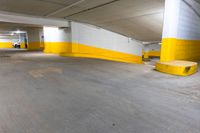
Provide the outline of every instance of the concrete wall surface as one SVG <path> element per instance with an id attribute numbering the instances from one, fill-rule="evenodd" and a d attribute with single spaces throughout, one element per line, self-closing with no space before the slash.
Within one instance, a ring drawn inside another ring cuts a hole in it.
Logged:
<path id="1" fill-rule="evenodd" d="M 116 33 L 111 32 L 92 25 L 84 24 L 75 22 L 71 22 L 71 27 L 62 29 L 57 28 L 53 27 L 44 27 L 44 34 L 45 48 L 44 52 L 48 53 L 52 53 L 59 54 L 65 56 L 87 57 L 92 58 L 97 58 L 110 60 L 117 61 L 132 63 L 142 63 L 142 44 L 139 42 L 135 40 Z"/>
<path id="2" fill-rule="evenodd" d="M 157 43 L 153 44 L 148 44 L 144 45 L 143 50 L 143 56 L 144 58 L 155 57 L 160 57 L 160 55 L 161 45 Z"/>
<path id="3" fill-rule="evenodd" d="M 30 28 L 27 30 L 28 36 L 28 49 L 31 50 L 36 50 L 40 49 L 42 44 L 41 45 L 41 40 L 40 35 L 41 37 L 41 31 L 43 31 L 43 29 L 39 28 Z"/>
<path id="4" fill-rule="evenodd" d="M 145 52 L 154 51 L 160 51 L 161 47 L 162 46 L 157 43 L 154 44 L 144 45 L 144 48 L 143 48 Z"/>
<path id="5" fill-rule="evenodd" d="M 62 54 L 67 54 L 71 53 L 71 32 L 70 28 L 64 29 L 60 29 L 56 27 L 45 27 L 43 28 L 44 36 L 44 43 L 45 47 L 44 52 L 47 53 Z"/>
<path id="6" fill-rule="evenodd" d="M 15 42 L 19 41 L 19 36 L 17 35 L 12 36 L 8 35 L 0 35 L 0 48 L 12 48 L 13 46 L 12 47 L 13 42 Z"/>
<path id="7" fill-rule="evenodd" d="M 108 49 L 110 50 L 117 51 L 130 54 L 141 56 L 142 54 L 142 44 L 139 42 L 135 40 L 124 36 L 113 32 L 96 27 L 91 25 L 78 23 L 76 22 L 72 22 L 72 42 L 76 43 L 83 44 L 100 48 Z"/>

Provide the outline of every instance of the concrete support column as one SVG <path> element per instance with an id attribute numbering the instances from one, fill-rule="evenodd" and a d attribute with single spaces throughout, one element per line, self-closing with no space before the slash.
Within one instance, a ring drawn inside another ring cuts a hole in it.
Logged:
<path id="1" fill-rule="evenodd" d="M 70 28 L 66 28 L 50 27 L 45 27 L 43 28 L 44 32 L 44 43 L 45 47 L 44 52 L 47 53 L 52 53 L 61 55 L 66 54 L 64 55 L 68 54 L 71 54 L 71 33 Z"/>
<path id="2" fill-rule="evenodd" d="M 161 61 L 168 61 L 173 60 L 175 59 L 176 41 L 178 30 L 180 8 L 181 2 L 183 0 L 166 0 L 165 3 L 164 23 L 163 31 L 163 35 L 161 51 Z"/>
<path id="3" fill-rule="evenodd" d="M 200 59 L 200 9 L 200 5 L 197 1 L 191 0 L 165 0 L 164 26 L 163 31 L 163 35 L 161 53 L 161 62 L 156 63 L 156 69 L 159 71 L 171 74 L 180 75 L 185 76 L 190 75 L 196 72 L 198 67 L 197 68 L 197 63 L 189 61 L 199 61 Z"/>
<path id="4" fill-rule="evenodd" d="M 176 60 L 199 61 L 200 59 L 200 16 L 199 18 L 200 10 L 200 5 L 199 3 L 194 1 L 195 0 L 166 0 L 165 5 L 164 23 L 163 34 L 162 44 L 161 57 L 161 62 L 166 61 Z"/>
<path id="5" fill-rule="evenodd" d="M 28 36 L 28 49 L 31 50 L 38 50 L 42 48 L 43 48 L 42 35 L 43 37 L 43 29 L 41 28 L 31 28 L 27 30 Z"/>

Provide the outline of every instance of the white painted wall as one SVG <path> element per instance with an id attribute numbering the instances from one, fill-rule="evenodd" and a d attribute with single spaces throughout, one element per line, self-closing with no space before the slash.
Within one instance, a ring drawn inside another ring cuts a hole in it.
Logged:
<path id="1" fill-rule="evenodd" d="M 12 42 L 19 41 L 19 36 L 17 35 L 13 36 L 0 36 L 0 42 Z"/>
<path id="2" fill-rule="evenodd" d="M 70 42 L 71 40 L 71 33 L 70 28 L 64 29 L 60 29 L 56 27 L 45 27 L 43 28 L 44 36 L 44 41 L 47 42 Z"/>
<path id="3" fill-rule="evenodd" d="M 73 22 L 71 23 L 72 33 L 72 42 L 86 45 L 95 47 L 102 48 L 115 51 L 131 54 L 135 55 L 142 56 L 142 44 L 139 42 L 135 40 L 124 36 L 113 32 L 96 27 L 91 25 L 78 23 L 77 22 Z"/>
<path id="4" fill-rule="evenodd" d="M 12 42 L 12 39 L 4 38 L 0 38 L 0 42 Z"/>
<path id="5" fill-rule="evenodd" d="M 145 52 L 154 51 L 160 51 L 161 49 L 161 44 L 160 46 L 157 42 L 157 44 L 154 44 L 144 45 L 144 50 Z"/>
<path id="6" fill-rule="evenodd" d="M 177 38 L 191 40 L 200 40 L 200 18 L 187 4 L 182 1 L 180 5 L 180 6 L 179 23 L 177 35 Z M 199 4 L 193 0 L 187 0 L 187 1 L 192 7 L 193 8 L 200 14 L 200 4 Z"/>
<path id="7" fill-rule="evenodd" d="M 165 5 L 164 25 L 163 34 L 163 38 L 173 38 L 191 40 L 200 40 L 200 17 L 194 12 L 192 8 L 199 13 L 200 13 L 200 4 L 196 2 L 193 0 L 186 0 L 186 2 L 190 4 L 192 7 L 193 8 L 189 7 L 183 0 L 166 0 Z"/>

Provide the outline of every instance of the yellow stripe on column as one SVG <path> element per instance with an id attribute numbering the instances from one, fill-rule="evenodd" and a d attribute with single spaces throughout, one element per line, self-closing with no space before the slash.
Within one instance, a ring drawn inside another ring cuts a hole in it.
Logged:
<path id="1" fill-rule="evenodd" d="M 44 42 L 44 48 L 45 46 L 44 52 L 47 53 L 60 54 L 71 53 L 72 46 L 70 42 Z"/>
<path id="2" fill-rule="evenodd" d="M 29 42 L 28 45 L 28 50 L 40 50 L 41 49 L 40 44 L 41 46 L 40 42 Z"/>
<path id="3" fill-rule="evenodd" d="M 162 41 L 161 57 L 161 61 L 156 64 L 156 70 L 166 73 L 175 75 L 186 76 L 190 75 L 196 72 L 197 72 L 198 68 L 197 63 L 193 62 L 187 62 L 190 61 L 199 61 L 200 59 L 200 40 L 187 40 L 172 38 L 164 38 Z"/>
<path id="4" fill-rule="evenodd" d="M 161 52 L 161 59 L 160 57 L 161 62 L 175 60 L 175 56 L 176 44 L 177 39 L 173 38 L 164 38 L 162 39 Z"/>
<path id="5" fill-rule="evenodd" d="M 165 61 L 178 60 L 198 61 L 200 60 L 200 40 L 187 40 L 172 38 L 165 38 L 162 40 L 161 57 L 161 62 Z"/>

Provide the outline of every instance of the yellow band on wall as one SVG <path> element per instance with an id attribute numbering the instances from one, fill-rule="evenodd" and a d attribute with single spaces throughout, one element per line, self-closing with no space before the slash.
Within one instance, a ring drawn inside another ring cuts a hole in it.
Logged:
<path id="1" fill-rule="evenodd" d="M 28 50 L 37 50 L 41 49 L 41 43 L 39 42 L 29 42 L 28 45 Z"/>
<path id="2" fill-rule="evenodd" d="M 95 47 L 82 44 L 78 44 L 74 43 L 72 45 L 72 51 L 73 49 L 72 53 L 76 56 L 81 57 L 86 57 L 97 58 L 109 60 L 122 62 L 131 63 L 136 63 L 140 64 L 144 63 L 142 61 L 142 57 L 140 56 L 135 55 L 121 52 L 110 50 L 102 48 L 99 48 Z"/>
<path id="3" fill-rule="evenodd" d="M 0 48 L 13 48 L 12 43 L 13 42 L 0 42 Z"/>
<path id="4" fill-rule="evenodd" d="M 160 51 L 158 51 L 152 50 L 147 52 L 143 51 L 142 53 L 144 57 L 144 58 L 148 59 L 150 57 L 160 57 Z"/>
<path id="5" fill-rule="evenodd" d="M 45 42 L 45 48 L 44 52 L 47 53 L 51 53 L 58 54 L 64 56 L 82 57 L 92 58 L 96 58 L 109 60 L 122 62 L 131 63 L 135 63 L 142 64 L 142 57 L 135 55 L 119 52 L 111 50 L 100 48 L 95 47 L 82 44 L 71 43 L 65 42 L 66 43 L 56 42 Z"/>
<path id="6" fill-rule="evenodd" d="M 47 53 L 62 54 L 67 53 L 71 53 L 72 49 L 72 46 L 70 42 L 45 42 L 44 45 L 45 45 L 44 48 L 45 46 L 44 52 Z"/>
<path id="7" fill-rule="evenodd" d="M 173 38 L 163 38 L 162 42 L 161 53 L 161 62 L 165 61 L 178 60 L 198 61 L 200 60 L 200 40 L 185 40 Z"/>
<path id="8" fill-rule="evenodd" d="M 29 42 L 28 45 L 27 44 L 29 50 L 37 50 L 41 49 L 41 46 L 44 46 L 39 42 Z M 14 43 L 10 42 L 0 42 L 0 48 L 13 48 L 12 44 Z M 24 49 L 25 47 L 25 43 L 20 43 L 20 48 Z"/>

